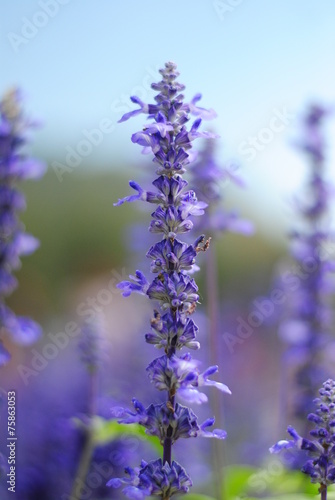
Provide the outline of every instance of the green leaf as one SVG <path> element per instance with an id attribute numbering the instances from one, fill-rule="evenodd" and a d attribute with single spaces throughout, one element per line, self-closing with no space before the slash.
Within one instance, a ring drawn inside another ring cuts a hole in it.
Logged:
<path id="1" fill-rule="evenodd" d="M 227 500 L 233 500 L 248 491 L 248 486 L 250 477 L 256 473 L 257 469 L 250 466 L 236 465 L 234 466 L 230 466 L 225 468 L 223 472 L 223 489 L 222 498 L 225 498 Z"/>
<path id="2" fill-rule="evenodd" d="M 264 467 L 256 470 L 249 478 L 247 492 L 253 497 L 257 498 L 260 496 L 272 495 L 273 498 L 280 498 L 287 497 L 290 495 L 298 495 L 301 497 L 307 494 L 307 498 L 313 498 L 318 495 L 318 486 L 310 482 L 310 478 L 299 471 L 295 470 L 286 470 L 280 462 L 270 460 Z"/>
<path id="3" fill-rule="evenodd" d="M 107 420 L 95 415 L 91 422 L 91 427 L 93 434 L 93 441 L 94 445 L 98 445 L 107 443 L 113 440 L 128 436 L 133 436 L 137 438 L 141 441 L 150 444 L 160 455 L 162 452 L 162 447 L 157 437 L 147 435 L 143 427 L 138 424 L 120 424 L 113 420 Z"/>
<path id="4" fill-rule="evenodd" d="M 309 493 L 313 496 L 318 494 L 318 486 L 310 484 L 310 479 L 300 471 L 288 471 L 284 470 L 282 473 L 272 477 L 272 479 L 269 483 L 269 490 L 273 492 L 278 495 L 282 494 L 299 493 Z"/>

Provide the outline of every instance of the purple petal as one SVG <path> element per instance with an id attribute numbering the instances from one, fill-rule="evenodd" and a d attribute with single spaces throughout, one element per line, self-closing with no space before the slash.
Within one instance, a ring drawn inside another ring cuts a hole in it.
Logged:
<path id="1" fill-rule="evenodd" d="M 189 403 L 199 404 L 207 403 L 208 399 L 208 397 L 203 393 L 194 388 L 188 388 L 184 389 L 179 389 L 178 392 L 178 396 L 183 400 Z"/>
<path id="2" fill-rule="evenodd" d="M 136 292 L 142 294 L 146 294 L 149 287 L 149 283 L 144 275 L 141 271 L 137 270 L 135 273 L 135 276 L 130 275 L 129 278 L 134 281 L 123 281 L 116 285 L 118 289 L 124 290 L 122 296 L 126 297 L 130 296 L 132 292 Z"/>
<path id="3" fill-rule="evenodd" d="M 40 244 L 38 239 L 37 239 L 31 235 L 26 233 L 18 233 L 14 241 L 17 246 L 17 251 L 18 255 L 28 255 L 32 253 L 38 248 Z"/>
<path id="4" fill-rule="evenodd" d="M 34 159 L 25 159 L 17 158 L 10 164 L 10 174 L 21 179 L 38 179 L 43 176 L 46 170 L 46 164 L 38 160 Z"/>
<path id="5" fill-rule="evenodd" d="M 150 496 L 150 491 L 146 490 L 140 489 L 134 486 L 129 486 L 123 489 L 123 491 L 124 495 L 128 498 L 135 500 L 142 500 Z"/>
<path id="6" fill-rule="evenodd" d="M 226 431 L 220 429 L 216 429 L 213 431 L 208 431 L 204 429 L 211 426 L 215 423 L 215 418 L 210 418 L 205 421 L 200 427 L 199 436 L 206 437 L 210 438 L 225 439 L 227 435 Z"/>
<path id="7" fill-rule="evenodd" d="M 19 344 L 24 345 L 29 345 L 37 341 L 42 335 L 42 330 L 40 326 L 35 322 L 29 318 L 20 316 L 22 317 L 16 317 L 16 321 L 9 326 L 9 328 L 13 341 Z"/>
<path id="8" fill-rule="evenodd" d="M 207 109 L 200 107 L 199 107 L 195 104 L 200 100 L 202 96 L 199 93 L 194 96 L 189 105 L 190 111 L 193 115 L 198 116 L 200 116 L 202 119 L 209 120 L 213 119 L 217 117 L 217 113 L 212 109 L 207 110 Z"/>
<path id="9" fill-rule="evenodd" d="M 126 197 L 122 199 L 119 199 L 118 202 L 114 203 L 114 206 L 119 206 L 126 202 L 133 202 L 139 200 L 145 201 L 146 199 L 146 192 L 134 181 L 129 181 L 129 186 L 139 193 L 136 195 L 131 195 Z"/>
<path id="10" fill-rule="evenodd" d="M 123 122 L 134 116 L 136 116 L 142 113 L 148 113 L 149 107 L 149 106 L 142 101 L 138 97 L 134 96 L 131 96 L 130 99 L 133 103 L 140 105 L 140 109 L 135 110 L 125 113 L 118 122 L 119 123 Z"/>
<path id="11" fill-rule="evenodd" d="M 310 331 L 307 323 L 299 320 L 287 320 L 281 324 L 279 328 L 278 333 L 282 340 L 291 344 L 298 345 L 304 345 L 310 336 Z"/>
<path id="12" fill-rule="evenodd" d="M 289 449 L 295 447 L 295 445 L 294 441 L 280 440 L 282 441 L 279 441 L 269 449 L 270 453 L 278 453 L 282 450 L 285 449 Z"/>

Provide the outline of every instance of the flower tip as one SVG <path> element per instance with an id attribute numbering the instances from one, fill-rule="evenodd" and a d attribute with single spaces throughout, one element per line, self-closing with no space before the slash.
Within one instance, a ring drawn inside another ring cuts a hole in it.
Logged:
<path id="1" fill-rule="evenodd" d="M 213 431 L 214 438 L 215 437 L 219 439 L 225 439 L 227 436 L 227 432 L 225 430 L 217 429 Z"/>

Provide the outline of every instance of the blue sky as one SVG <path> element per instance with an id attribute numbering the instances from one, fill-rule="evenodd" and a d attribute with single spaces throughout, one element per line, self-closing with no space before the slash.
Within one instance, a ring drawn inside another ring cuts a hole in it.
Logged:
<path id="1" fill-rule="evenodd" d="M 101 121 L 108 120 L 110 130 L 83 160 L 81 165 L 107 166 L 122 161 L 137 161 L 140 149 L 128 141 L 131 133 L 141 128 L 143 116 L 120 125 L 115 124 L 127 107 L 128 97 L 135 93 L 147 101 L 153 98 L 148 84 L 154 80 L 158 69 L 168 60 L 176 62 L 181 73 L 180 79 L 186 86 L 186 96 L 189 100 L 199 90 L 203 95 L 203 106 L 216 108 L 219 117 L 209 125 L 221 135 L 218 147 L 219 158 L 240 158 L 242 172 L 255 196 L 262 193 L 264 204 L 268 201 L 278 212 L 301 181 L 305 171 L 303 162 L 288 144 L 296 135 L 300 115 L 307 103 L 314 101 L 335 105 L 335 29 L 335 3 L 331 0 L 182 0 L 171 0 L 167 2 L 127 0 L 27 0 L 23 2 L 2 0 L 0 7 L 2 70 L 0 78 L 0 92 L 12 85 L 19 85 L 25 93 L 28 111 L 45 121 L 43 129 L 36 134 L 36 149 L 46 151 L 53 161 L 64 162 L 68 149 L 75 148 L 88 132 L 100 126 Z M 263 148 L 253 155 L 247 154 L 245 144 L 260 133 Z M 287 117 L 283 127 L 277 126 L 275 132 L 271 127 L 278 113 Z M 334 118 L 327 129 L 329 141 L 335 137 Z M 334 154 L 330 149 L 330 163 L 334 164 Z M 335 165 L 329 174 L 335 178 Z"/>

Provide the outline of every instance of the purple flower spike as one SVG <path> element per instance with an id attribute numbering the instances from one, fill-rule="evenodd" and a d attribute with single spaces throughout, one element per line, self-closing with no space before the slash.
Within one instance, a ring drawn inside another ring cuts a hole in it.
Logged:
<path id="1" fill-rule="evenodd" d="M 309 432 L 314 439 L 312 440 L 301 437 L 293 427 L 289 426 L 287 430 L 290 435 L 293 439 L 288 441 L 284 440 L 279 441 L 268 450 L 272 453 L 278 453 L 283 450 L 294 448 L 306 452 L 313 459 L 307 461 L 302 468 L 302 472 L 310 476 L 311 482 L 320 484 L 320 490 L 326 490 L 329 485 L 335 483 L 335 428 L 333 424 L 335 419 L 335 382 L 329 378 L 319 391 L 320 397 L 315 400 L 316 408 L 316 412 L 307 416 L 308 420 L 314 423 L 315 428 Z"/>
<path id="2" fill-rule="evenodd" d="M 285 362 L 290 364 L 289 369 L 292 380 L 290 384 L 292 393 L 285 391 L 289 400 L 293 400 L 293 405 L 282 404 L 290 408 L 292 418 L 304 419 L 306 413 L 311 412 L 311 403 L 316 390 L 331 373 L 327 367 L 327 350 L 331 348 L 334 322 L 332 273 L 334 263 L 330 252 L 326 249 L 333 244 L 334 234 L 330 224 L 331 202 L 334 195 L 334 188 L 327 178 L 325 137 L 323 126 L 331 110 L 318 105 L 311 105 L 301 122 L 301 137 L 298 146 L 308 159 L 308 174 L 303 193 L 294 202 L 294 207 L 299 219 L 298 225 L 290 234 L 290 249 L 293 265 L 290 266 L 293 280 L 297 279 L 300 285 L 292 288 L 283 276 L 291 274 L 289 270 L 283 273 L 282 281 L 286 300 L 281 312 L 278 331 L 281 338 L 286 344 Z M 300 398 L 291 398 L 291 394 L 299 394 Z"/>
<path id="3" fill-rule="evenodd" d="M 124 121 L 140 113 L 147 113 L 149 121 L 142 130 L 133 134 L 131 140 L 143 147 L 146 154 L 151 151 L 158 177 L 153 180 L 154 192 L 143 191 L 133 180 L 129 185 L 139 193 L 122 199 L 115 205 L 141 200 L 158 205 L 151 215 L 150 232 L 157 234 L 161 238 L 146 253 L 151 262 L 151 272 L 155 275 L 150 283 L 139 270 L 132 278 L 117 285 L 127 297 L 133 292 L 139 292 L 157 303 L 151 322 L 151 331 L 145 334 L 145 341 L 164 351 L 163 355 L 153 360 L 147 368 L 148 377 L 157 390 L 166 392 L 166 403 L 151 404 L 147 407 L 134 398 L 133 403 L 135 411 L 119 408 L 113 410 L 113 416 L 125 424 L 137 423 L 144 427 L 147 434 L 158 437 L 162 446 L 163 458 L 149 463 L 143 462 L 140 469 L 126 469 L 130 478 L 111 480 L 107 485 L 115 487 L 125 484 L 124 495 L 133 499 L 143 499 L 149 496 L 155 496 L 166 500 L 177 494 L 186 493 L 192 484 L 184 469 L 172 459 L 172 446 L 179 439 L 201 436 L 222 439 L 226 438 L 226 432 L 219 429 L 208 431 L 215 419 L 210 419 L 199 425 L 195 412 L 177 402 L 177 397 L 196 404 L 207 402 L 207 396 L 198 389 L 202 386 L 214 386 L 222 392 L 230 394 L 228 387 L 222 383 L 210 380 L 210 376 L 217 372 L 217 366 L 211 367 L 201 373 L 198 362 L 187 353 L 178 354 L 183 347 L 196 350 L 201 346 L 196 339 L 198 328 L 190 317 L 195 310 L 199 297 L 197 284 L 189 275 L 198 269 L 196 262 L 198 252 L 207 250 L 209 243 L 202 234 L 192 245 L 176 238 L 193 229 L 192 217 L 204 215 L 207 202 L 198 199 L 195 190 L 186 190 L 188 183 L 182 176 L 195 156 L 191 150 L 193 141 L 199 137 L 216 137 L 213 133 L 200 131 L 202 118 L 209 119 L 215 117 L 215 111 L 197 107 L 198 95 L 188 104 L 183 102 L 184 97 L 180 92 L 185 88 L 175 80 L 179 74 L 174 63 L 168 62 L 161 71 L 162 79 L 151 86 L 158 94 L 155 98 L 156 104 L 144 104 L 138 99 L 133 99 L 141 108 L 125 114 L 120 121 Z M 190 113 L 198 117 L 190 128 L 186 126 L 190 119 Z"/>
<path id="4" fill-rule="evenodd" d="M 21 266 L 20 256 L 28 255 L 36 250 L 39 245 L 38 240 L 29 234 L 24 233 L 24 229 L 17 218 L 16 213 L 25 209 L 25 199 L 22 193 L 17 190 L 16 182 L 20 180 L 41 178 L 45 171 L 45 164 L 34 159 L 26 157 L 21 150 L 22 146 L 27 142 L 25 131 L 33 125 L 24 118 L 21 108 L 20 93 L 14 89 L 6 94 L 0 103 L 0 328 L 11 336 L 14 341 L 23 345 L 28 345 L 36 341 L 41 334 L 41 327 L 29 318 L 18 317 L 9 309 L 5 306 L 4 297 L 12 292 L 17 287 L 17 282 L 12 272 Z M 0 340 L 0 366 L 8 361 L 9 357 Z"/>

